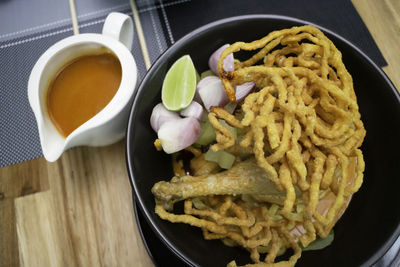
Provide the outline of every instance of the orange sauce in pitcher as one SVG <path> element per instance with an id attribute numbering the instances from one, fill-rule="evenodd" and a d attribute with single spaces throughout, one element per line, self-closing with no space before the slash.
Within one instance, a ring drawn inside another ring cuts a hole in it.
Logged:
<path id="1" fill-rule="evenodd" d="M 119 60 L 111 53 L 102 53 L 104 54 L 88 55 L 79 57 L 69 62 L 57 72 L 54 79 L 50 83 L 47 92 L 46 100 L 47 104 L 47 111 L 51 120 L 61 134 L 66 137 L 73 131 L 98 113 L 109 103 L 116 93 L 120 85 L 122 74 L 122 69 Z"/>

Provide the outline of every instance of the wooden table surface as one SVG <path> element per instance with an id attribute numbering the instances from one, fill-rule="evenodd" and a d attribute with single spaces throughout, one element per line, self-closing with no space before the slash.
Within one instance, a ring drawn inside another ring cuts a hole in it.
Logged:
<path id="1" fill-rule="evenodd" d="M 124 141 L 107 147 L 97 148 L 80 147 L 69 150 L 56 163 L 49 163 L 42 158 L 0 169 L 0 266 L 152 266 L 152 263 L 144 247 L 136 224 L 132 200 L 132 192 L 126 169 Z M 363 19 L 387 61 L 389 66 L 383 68 L 398 89 L 400 86 L 400 0 L 353 0 L 354 5 Z"/>

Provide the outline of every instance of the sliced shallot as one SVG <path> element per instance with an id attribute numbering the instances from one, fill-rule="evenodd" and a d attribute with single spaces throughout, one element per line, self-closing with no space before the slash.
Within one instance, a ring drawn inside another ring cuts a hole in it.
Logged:
<path id="1" fill-rule="evenodd" d="M 208 76 L 203 79 L 199 82 L 197 86 L 197 90 L 205 108 L 209 111 L 211 106 L 223 106 L 229 102 L 229 99 L 223 86 L 221 81 L 218 77 L 212 76 Z"/>
<path id="2" fill-rule="evenodd" d="M 251 81 L 253 82 L 247 82 L 243 84 L 236 86 L 236 90 L 235 94 L 236 98 L 236 102 L 238 102 L 244 99 L 248 94 L 254 90 L 255 86 L 255 82 Z"/>
<path id="3" fill-rule="evenodd" d="M 150 118 L 150 122 L 151 126 L 156 133 L 165 122 L 173 120 L 180 119 L 180 117 L 178 113 L 167 110 L 162 103 L 159 103 L 153 108 L 152 113 Z"/>
<path id="4" fill-rule="evenodd" d="M 202 118 L 203 111 L 203 107 L 197 102 L 196 101 L 192 101 L 190 105 L 186 108 L 180 112 L 180 115 L 184 117 L 193 117 L 199 120 Z"/>
<path id="5" fill-rule="evenodd" d="M 225 44 L 214 52 L 210 57 L 208 63 L 208 64 L 210 68 L 214 73 L 218 75 L 218 61 L 222 52 L 228 47 L 229 47 L 229 44 Z M 234 71 L 234 60 L 233 53 L 231 53 L 225 58 L 223 64 L 223 69 L 226 71 L 230 71 L 228 72 Z"/>
<path id="6" fill-rule="evenodd" d="M 160 139 L 164 151 L 169 154 L 179 151 L 193 144 L 200 137 L 201 133 L 201 129 L 199 121 L 192 117 L 187 118 L 182 118 L 178 120 L 173 120 L 163 123 L 158 132 L 158 139 Z"/>

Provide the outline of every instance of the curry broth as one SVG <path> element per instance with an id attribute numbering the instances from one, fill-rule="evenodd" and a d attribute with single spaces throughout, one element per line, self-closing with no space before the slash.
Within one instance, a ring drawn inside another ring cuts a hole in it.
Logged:
<path id="1" fill-rule="evenodd" d="M 122 70 L 120 62 L 113 53 L 106 53 L 81 56 L 67 63 L 56 73 L 55 77 L 50 83 L 47 92 L 46 100 L 47 106 L 47 111 L 51 120 L 61 134 L 66 137 L 73 131 L 101 111 L 110 101 L 114 96 L 119 88 L 122 76 Z"/>

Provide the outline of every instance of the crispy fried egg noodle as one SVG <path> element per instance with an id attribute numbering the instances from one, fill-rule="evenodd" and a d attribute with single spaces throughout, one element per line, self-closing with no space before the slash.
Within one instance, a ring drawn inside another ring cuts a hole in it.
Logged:
<path id="1" fill-rule="evenodd" d="M 174 163 L 175 177 L 169 182 L 159 182 L 151 189 L 156 199 L 156 212 L 161 218 L 174 223 L 185 223 L 201 228 L 205 239 L 221 239 L 225 245 L 242 247 L 248 250 L 255 266 L 293 266 L 300 257 L 302 250 L 318 237 L 326 237 L 346 208 L 353 194 L 358 191 L 363 181 L 364 161 L 360 147 L 366 134 L 357 105 L 352 78 L 343 64 L 341 54 L 331 41 L 317 28 L 308 25 L 272 32 L 263 38 L 249 43 L 236 42 L 223 51 L 218 62 L 219 75 L 231 102 L 235 101 L 235 86 L 254 80 L 257 89 L 246 97 L 232 115 L 223 108 L 213 107 L 209 115 L 209 120 L 216 132 L 216 143 L 210 147 L 214 152 L 223 149 L 237 156 L 233 168 L 222 172 L 216 163 L 206 161 L 201 151 L 190 146 L 189 150 L 196 156 L 190 161 L 194 176 L 186 176 L 178 162 Z M 223 71 L 223 61 L 225 57 L 241 50 L 254 51 L 253 56 L 243 61 L 236 60 L 234 72 Z M 172 213 L 174 203 L 184 200 L 184 214 Z M 230 126 L 240 129 L 241 134 L 236 137 L 221 123 L 222 119 Z M 285 259 L 276 262 L 277 257 L 291 247 L 291 254 Z M 233 261 L 227 265 L 233 267 L 237 264 Z"/>

